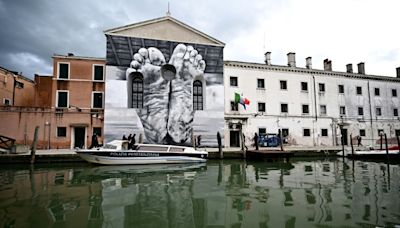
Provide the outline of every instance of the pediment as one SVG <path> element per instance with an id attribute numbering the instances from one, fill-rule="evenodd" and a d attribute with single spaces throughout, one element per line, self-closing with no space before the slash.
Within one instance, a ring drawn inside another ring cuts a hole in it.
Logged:
<path id="1" fill-rule="evenodd" d="M 185 24 L 170 16 L 163 17 L 128 25 L 111 29 L 104 31 L 105 35 L 113 35 L 151 39 L 171 41 L 187 43 L 195 43 L 216 46 L 225 46 L 224 43 L 193 28 Z"/>

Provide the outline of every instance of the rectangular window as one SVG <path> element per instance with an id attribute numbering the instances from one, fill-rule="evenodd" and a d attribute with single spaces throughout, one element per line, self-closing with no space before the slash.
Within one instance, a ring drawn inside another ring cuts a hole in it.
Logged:
<path id="1" fill-rule="evenodd" d="M 344 94 L 344 85 L 338 85 L 338 93 L 340 94 Z"/>
<path id="2" fill-rule="evenodd" d="M 281 80 L 280 83 L 280 89 L 283 90 L 287 90 L 287 81 Z"/>
<path id="3" fill-rule="evenodd" d="M 92 92 L 92 108 L 103 108 L 103 92 Z"/>
<path id="4" fill-rule="evenodd" d="M 376 107 L 376 116 L 381 116 L 382 115 L 381 108 L 380 107 Z"/>
<path id="5" fill-rule="evenodd" d="M 15 85 L 16 88 L 23 89 L 24 88 L 24 84 L 21 82 L 15 81 L 16 84 Z"/>
<path id="6" fill-rule="evenodd" d="M 382 129 L 378 129 L 377 132 L 378 132 L 378 136 L 380 136 L 382 134 L 383 135 L 384 134 L 384 130 Z"/>
<path id="7" fill-rule="evenodd" d="M 397 97 L 397 90 L 396 89 L 392 89 L 392 97 Z"/>
<path id="8" fill-rule="evenodd" d="M 12 105 L 11 104 L 11 100 L 6 98 L 4 98 L 3 101 L 3 105 L 8 106 Z"/>
<path id="9" fill-rule="evenodd" d="M 58 66 L 58 78 L 61 79 L 69 79 L 69 64 L 67 63 L 59 63 Z"/>
<path id="10" fill-rule="evenodd" d="M 395 129 L 395 134 L 396 136 L 400 136 L 400 129 Z"/>
<path id="11" fill-rule="evenodd" d="M 259 128 L 258 133 L 259 136 L 265 135 L 266 133 L 266 128 Z"/>
<path id="12" fill-rule="evenodd" d="M 326 105 L 320 105 L 320 115 L 326 115 L 327 114 L 327 110 Z"/>
<path id="13" fill-rule="evenodd" d="M 309 105 L 302 105 L 302 113 L 305 114 L 309 114 Z"/>
<path id="14" fill-rule="evenodd" d="M 346 115 L 346 111 L 345 106 L 340 106 L 340 115 Z"/>
<path id="15" fill-rule="evenodd" d="M 287 128 L 282 128 L 282 137 L 285 138 L 289 136 L 289 129 Z"/>
<path id="16" fill-rule="evenodd" d="M 230 86 L 234 86 L 237 87 L 238 85 L 238 78 L 236 77 L 230 77 Z"/>
<path id="17" fill-rule="evenodd" d="M 328 129 L 321 129 L 321 136 L 325 137 L 328 136 Z"/>
<path id="18" fill-rule="evenodd" d="M 257 88 L 260 89 L 264 89 L 265 87 L 265 80 L 263 79 L 257 79 Z"/>
<path id="19" fill-rule="evenodd" d="M 258 105 L 258 111 L 261 112 L 265 112 L 265 103 L 263 102 L 259 102 Z"/>
<path id="20" fill-rule="evenodd" d="M 325 84 L 323 83 L 319 83 L 319 92 L 325 92 Z"/>
<path id="21" fill-rule="evenodd" d="M 281 106 L 281 113 L 288 113 L 288 104 L 282 103 Z"/>
<path id="22" fill-rule="evenodd" d="M 57 137 L 66 137 L 66 127 L 57 127 Z"/>
<path id="23" fill-rule="evenodd" d="M 238 111 L 238 103 L 236 103 L 233 101 L 231 101 L 231 111 Z"/>
<path id="24" fill-rule="evenodd" d="M 366 135 L 365 130 L 366 129 L 360 129 L 359 132 L 360 136 L 365 136 Z"/>
<path id="25" fill-rule="evenodd" d="M 68 108 L 69 106 L 69 92 L 67 91 L 62 91 L 58 90 L 57 93 L 57 102 L 56 107 L 61 108 Z"/>
<path id="26" fill-rule="evenodd" d="M 301 91 L 306 92 L 308 92 L 308 83 L 306 82 L 301 82 Z"/>
<path id="27" fill-rule="evenodd" d="M 358 107 L 358 114 L 359 116 L 363 116 L 364 115 L 363 108 L 364 107 Z"/>
<path id="28" fill-rule="evenodd" d="M 393 116 L 397 117 L 398 115 L 398 110 L 399 109 L 395 108 L 393 110 Z"/>
<path id="29" fill-rule="evenodd" d="M 93 65 L 94 69 L 93 68 L 94 73 L 93 80 L 96 81 L 104 81 L 104 66 L 102 65 Z"/>
<path id="30" fill-rule="evenodd" d="M 358 95 L 362 95 L 362 87 L 358 86 L 356 88 L 356 94 Z"/>
<path id="31" fill-rule="evenodd" d="M 375 96 L 380 96 L 380 89 L 379 88 L 375 88 L 374 91 Z"/>
<path id="32" fill-rule="evenodd" d="M 303 136 L 309 137 L 310 135 L 310 129 L 303 129 Z"/>
<path id="33" fill-rule="evenodd" d="M 93 130 L 93 134 L 97 134 L 96 135 L 101 137 L 102 135 L 102 128 L 100 127 L 94 127 Z"/>

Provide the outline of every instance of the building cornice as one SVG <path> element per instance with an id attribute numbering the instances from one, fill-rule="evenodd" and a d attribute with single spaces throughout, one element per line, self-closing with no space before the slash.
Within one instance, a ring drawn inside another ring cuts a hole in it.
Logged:
<path id="1" fill-rule="evenodd" d="M 266 70 L 270 71 L 285 72 L 289 72 L 307 74 L 321 75 L 330 76 L 342 77 L 358 79 L 376 80 L 381 81 L 385 81 L 396 82 L 400 83 L 400 78 L 385 76 L 371 75 L 352 73 L 332 71 L 328 71 L 315 69 L 311 69 L 295 67 L 284 66 L 278 65 L 269 65 L 258 63 L 245 62 L 237 61 L 224 61 L 224 66 L 234 67 L 238 68 L 247 69 Z"/>
<path id="2" fill-rule="evenodd" d="M 82 60 L 88 60 L 101 61 L 105 62 L 106 60 L 106 58 L 95 57 L 79 56 L 75 56 L 61 55 L 55 54 L 51 57 L 54 59 L 56 58 L 65 59 Z"/>

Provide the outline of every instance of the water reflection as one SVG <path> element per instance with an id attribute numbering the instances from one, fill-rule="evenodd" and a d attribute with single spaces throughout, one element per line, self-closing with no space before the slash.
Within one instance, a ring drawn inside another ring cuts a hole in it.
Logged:
<path id="1" fill-rule="evenodd" d="M 400 223 L 400 202 L 399 165 L 357 161 L 340 160 L 293 161 L 289 163 L 245 162 L 236 160 L 210 161 L 206 164 L 133 166 L 92 166 L 81 164 L 55 167 L 45 166 L 7 166 L 0 168 L 0 227 L 47 227 L 52 226 L 83 227 L 299 227 L 322 226 L 352 227 L 365 226 L 392 226 Z"/>

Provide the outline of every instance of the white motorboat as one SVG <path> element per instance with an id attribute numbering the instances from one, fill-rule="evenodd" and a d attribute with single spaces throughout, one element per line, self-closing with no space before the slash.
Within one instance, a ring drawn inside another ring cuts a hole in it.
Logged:
<path id="1" fill-rule="evenodd" d="M 133 165 L 156 164 L 190 163 L 197 162 L 205 162 L 208 156 L 208 152 L 195 150 L 194 148 L 181 146 L 169 145 L 147 144 L 135 144 L 134 149 L 128 149 L 128 141 L 122 140 L 114 140 L 103 147 L 91 149 L 77 149 L 75 152 L 83 159 L 91 163 L 107 165 Z"/>
<path id="2" fill-rule="evenodd" d="M 400 158 L 400 155 L 398 147 L 388 148 L 388 152 L 386 152 L 386 149 L 375 149 L 372 147 L 368 147 L 366 148 L 361 149 L 363 150 L 356 149 L 355 148 L 353 153 L 350 149 L 345 149 L 345 151 L 344 156 L 349 157 L 359 158 L 363 158 L 380 159 L 389 157 L 390 158 Z M 336 154 L 339 156 L 343 156 L 343 152 L 341 151 Z"/>

